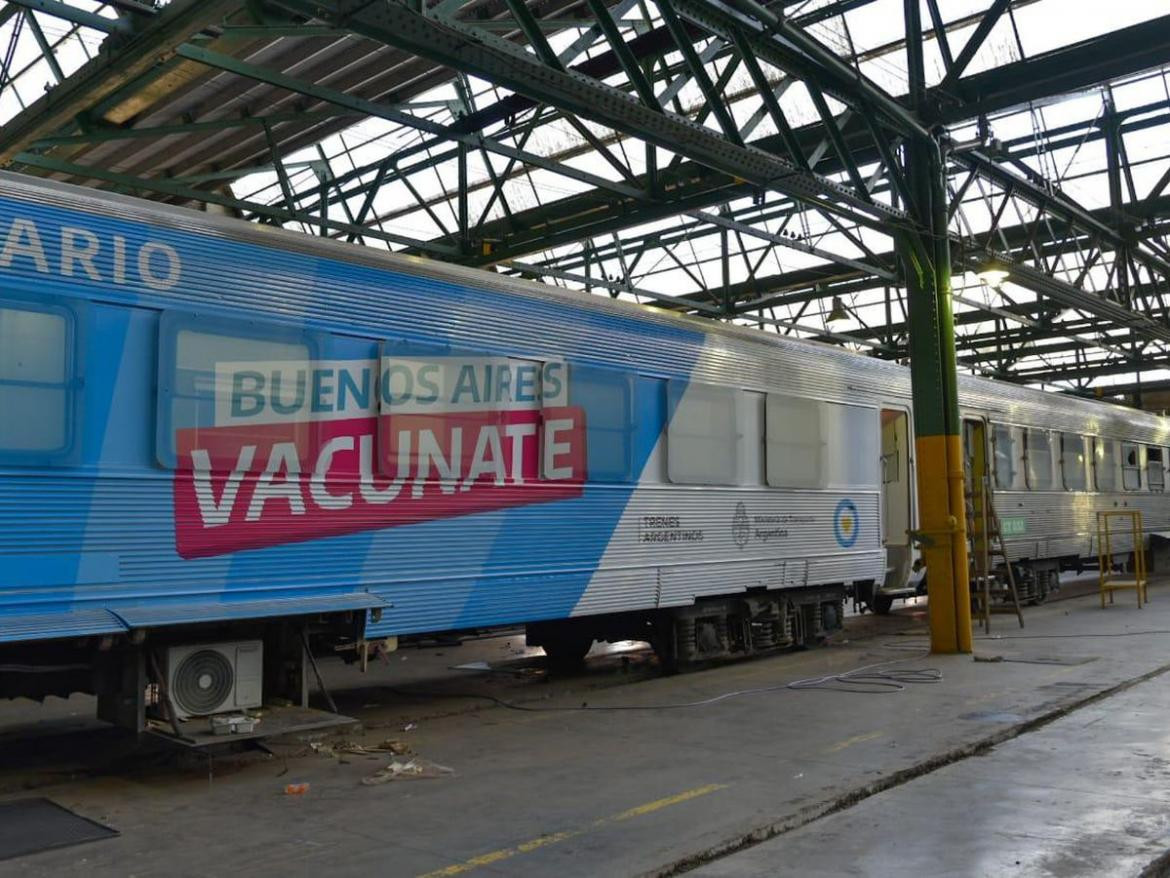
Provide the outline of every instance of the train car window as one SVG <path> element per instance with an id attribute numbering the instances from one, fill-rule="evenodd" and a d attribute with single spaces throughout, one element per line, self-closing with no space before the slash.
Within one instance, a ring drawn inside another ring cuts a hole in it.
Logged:
<path id="1" fill-rule="evenodd" d="M 1087 489 L 1087 460 L 1085 450 L 1086 442 L 1085 437 L 1078 435 L 1065 433 L 1060 436 L 1061 448 L 1061 455 L 1060 462 L 1064 488 L 1069 491 L 1083 491 Z"/>
<path id="2" fill-rule="evenodd" d="M 877 410 L 856 406 L 827 403 L 822 406 L 822 433 L 829 437 L 825 486 L 830 487 L 879 487 L 881 483 L 881 432 L 880 415 Z"/>
<path id="3" fill-rule="evenodd" d="M 1093 469 L 1096 492 L 1107 493 L 1117 490 L 1117 452 L 1115 440 L 1094 437 Z"/>
<path id="4" fill-rule="evenodd" d="M 1032 429 L 1028 429 L 1025 434 L 1025 452 L 1027 485 L 1030 490 L 1037 491 L 1053 490 L 1054 485 L 1052 444 L 1050 435 L 1047 431 Z"/>
<path id="5" fill-rule="evenodd" d="M 671 482 L 686 484 L 729 485 L 737 483 L 738 465 L 740 391 L 672 379 L 668 384 L 667 472 Z"/>
<path id="6" fill-rule="evenodd" d="M 1141 474 L 1142 466 L 1140 446 L 1134 443 L 1121 443 L 1122 461 L 1122 475 L 1123 489 L 1127 491 L 1141 491 Z"/>
<path id="7" fill-rule="evenodd" d="M 570 405 L 585 408 L 587 476 L 588 481 L 613 482 L 627 482 L 635 479 L 632 472 L 633 446 L 632 389 L 633 379 L 631 375 L 618 371 L 570 364 L 568 377 Z"/>
<path id="8" fill-rule="evenodd" d="M 378 457 L 380 473 L 400 483 L 411 479 L 411 496 L 420 497 L 431 491 L 447 495 L 470 490 L 473 483 L 522 483 L 544 480 L 558 481 L 580 479 L 584 463 L 583 438 L 570 405 L 568 366 L 563 360 L 502 356 L 451 350 L 443 346 L 413 341 L 384 342 L 379 377 Z M 617 414 L 597 413 L 600 429 L 605 430 L 614 418 L 628 420 L 619 404 Z M 615 404 L 611 399 L 590 405 Z"/>
<path id="9" fill-rule="evenodd" d="M 1159 447 L 1149 446 L 1146 450 L 1147 464 L 1146 462 L 1147 484 L 1150 492 L 1163 492 L 1165 488 L 1165 477 L 1163 449 Z"/>
<path id="10" fill-rule="evenodd" d="M 0 413 L 0 453 L 6 459 L 55 457 L 68 452 L 72 443 L 74 397 L 73 338 L 73 317 L 66 309 L 0 306 Z"/>
<path id="11" fill-rule="evenodd" d="M 1017 441 L 1017 428 L 996 424 L 993 430 L 992 438 L 995 464 L 994 470 L 996 487 L 1002 490 L 1019 489 L 1022 457 L 1022 443 Z"/>
<path id="12" fill-rule="evenodd" d="M 881 429 L 879 412 L 875 409 L 767 394 L 765 427 L 767 484 L 774 487 L 879 487 L 882 483 Z"/>
<path id="13" fill-rule="evenodd" d="M 377 430 L 378 473 L 392 479 L 388 492 L 412 479 L 411 490 L 421 496 L 427 492 L 427 484 L 441 484 L 440 491 L 451 494 L 468 469 L 483 426 L 498 426 L 495 359 L 467 352 L 453 353 L 447 346 L 415 341 L 394 340 L 382 342 L 378 367 Z M 539 457 L 529 438 L 519 469 L 534 477 Z M 510 456 L 501 446 L 497 457 L 510 462 Z M 495 449 L 484 446 L 479 453 L 484 459 Z M 473 436 L 471 449 L 464 446 L 463 436 Z M 537 431 L 535 424 L 529 428 L 534 437 Z"/>
<path id="14" fill-rule="evenodd" d="M 248 445 L 267 447 L 277 441 L 294 443 L 304 455 L 322 406 L 323 383 L 315 380 L 312 347 L 302 332 L 274 327 L 269 331 L 231 321 L 203 321 L 168 312 L 161 321 L 157 450 L 160 464 L 167 467 L 192 466 L 204 458 L 213 470 L 235 467 L 237 454 Z"/>
<path id="15" fill-rule="evenodd" d="M 766 401 L 765 428 L 766 478 L 768 486 L 794 488 L 822 486 L 827 454 L 826 439 L 822 433 L 821 403 L 813 400 L 784 396 L 768 393 Z"/>

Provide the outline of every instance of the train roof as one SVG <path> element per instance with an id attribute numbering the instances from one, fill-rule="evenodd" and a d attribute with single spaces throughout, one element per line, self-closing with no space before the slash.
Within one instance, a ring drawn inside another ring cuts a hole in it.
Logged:
<path id="1" fill-rule="evenodd" d="M 286 250 L 310 256 L 376 268 L 515 295 L 556 301 L 603 313 L 616 313 L 673 326 L 684 325 L 709 337 L 727 340 L 727 354 L 747 354 L 733 349 L 740 343 L 766 346 L 790 364 L 807 364 L 808 357 L 834 364 L 836 374 L 849 376 L 852 391 L 891 394 L 910 399 L 909 367 L 812 340 L 783 336 L 709 319 L 680 314 L 658 307 L 612 299 L 474 268 L 370 248 L 234 218 L 38 178 L 0 171 L 0 195 L 26 199 L 206 236 Z M 1058 429 L 1096 432 L 1091 426 L 1110 423 L 1122 428 L 1119 432 L 1146 441 L 1170 441 L 1170 418 L 1095 400 L 1042 391 L 984 377 L 959 374 L 959 388 L 965 405 L 999 414 L 1002 420 Z"/>

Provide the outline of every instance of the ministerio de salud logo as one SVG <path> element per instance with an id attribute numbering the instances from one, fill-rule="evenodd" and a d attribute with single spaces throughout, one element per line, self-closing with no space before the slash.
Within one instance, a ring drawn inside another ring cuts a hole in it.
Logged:
<path id="1" fill-rule="evenodd" d="M 751 527 L 744 502 L 738 502 L 732 520 L 732 538 L 738 548 L 744 548 L 750 539 Z"/>

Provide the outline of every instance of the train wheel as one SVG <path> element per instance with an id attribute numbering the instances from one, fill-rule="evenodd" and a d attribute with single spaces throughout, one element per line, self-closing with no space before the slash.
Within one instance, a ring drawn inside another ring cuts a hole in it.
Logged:
<path id="1" fill-rule="evenodd" d="M 872 600 L 871 608 L 876 614 L 883 615 L 890 614 L 894 599 L 891 595 L 875 594 Z"/>
<path id="2" fill-rule="evenodd" d="M 584 659 L 595 641 L 592 637 L 584 635 L 558 637 L 542 645 L 550 670 L 559 673 L 578 671 L 584 664 Z"/>
<path id="3" fill-rule="evenodd" d="M 649 642 L 658 660 L 662 672 L 667 675 L 679 673 L 682 664 L 679 658 L 676 640 L 675 621 L 668 612 L 665 616 L 658 618 L 651 628 Z"/>
<path id="4" fill-rule="evenodd" d="M 1044 572 L 1035 574 L 1036 578 L 1035 588 L 1036 588 L 1032 604 L 1037 606 L 1043 604 L 1047 599 L 1049 592 L 1049 585 L 1052 574 L 1046 571 Z"/>

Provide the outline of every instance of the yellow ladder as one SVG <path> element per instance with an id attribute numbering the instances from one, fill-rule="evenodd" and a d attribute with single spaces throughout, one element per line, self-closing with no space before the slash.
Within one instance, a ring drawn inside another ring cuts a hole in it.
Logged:
<path id="1" fill-rule="evenodd" d="M 1135 509 L 1097 511 L 1097 530 L 1101 608 L 1106 608 L 1106 593 L 1109 598 L 1109 603 L 1113 603 L 1113 591 L 1131 589 L 1136 590 L 1138 607 L 1148 602 L 1147 589 L 1148 584 L 1143 543 L 1144 533 L 1142 511 Z M 1133 578 L 1117 579 L 1113 570 L 1114 538 L 1123 534 L 1112 526 L 1115 519 L 1125 523 L 1122 530 L 1129 530 L 1134 560 Z"/>
<path id="2" fill-rule="evenodd" d="M 1025 626 L 1013 570 L 1007 558 L 999 518 L 994 507 L 988 478 L 984 477 L 978 484 L 978 491 L 967 491 L 967 511 L 970 548 L 972 595 L 975 602 L 976 618 L 982 623 L 985 633 L 989 633 L 992 612 L 1015 612 L 1021 629 Z M 993 559 L 999 559 L 999 564 L 994 564 Z"/>

